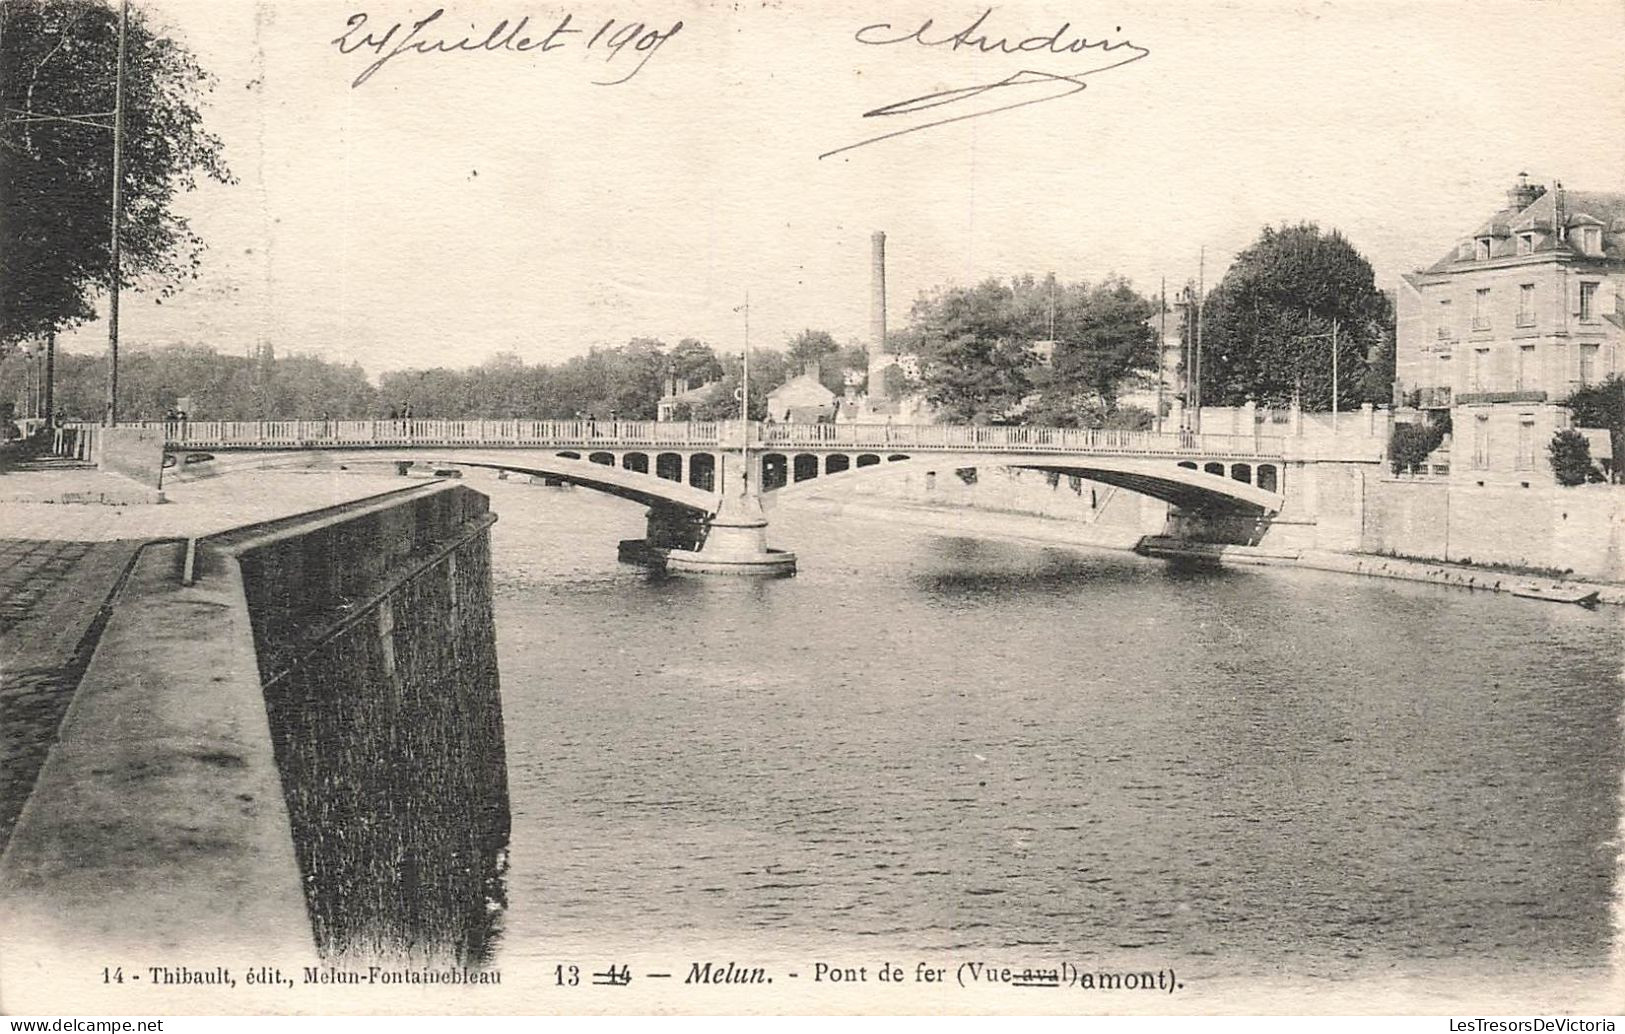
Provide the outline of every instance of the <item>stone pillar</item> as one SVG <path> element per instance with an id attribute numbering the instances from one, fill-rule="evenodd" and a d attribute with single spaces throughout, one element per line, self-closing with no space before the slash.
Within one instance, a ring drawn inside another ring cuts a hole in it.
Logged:
<path id="1" fill-rule="evenodd" d="M 725 457 L 722 498 L 716 511 L 707 522 L 703 542 L 697 551 L 674 551 L 667 556 L 667 571 L 672 573 L 781 576 L 795 573 L 795 555 L 786 551 L 769 549 L 766 537 L 767 520 L 761 504 L 759 476 L 764 454 L 759 454 L 753 465 L 758 479 L 750 483 L 745 478 L 745 465 L 735 457 Z"/>
<path id="2" fill-rule="evenodd" d="M 1362 402 L 1361 407 L 1362 425 L 1364 429 L 1364 434 L 1368 437 L 1376 436 L 1375 410 L 1371 402 Z"/>
<path id="3" fill-rule="evenodd" d="M 1239 418 L 1242 426 L 1237 429 L 1240 435 L 1256 438 L 1257 432 L 1256 412 L 1257 408 L 1255 400 L 1249 399 L 1242 406 Z"/>

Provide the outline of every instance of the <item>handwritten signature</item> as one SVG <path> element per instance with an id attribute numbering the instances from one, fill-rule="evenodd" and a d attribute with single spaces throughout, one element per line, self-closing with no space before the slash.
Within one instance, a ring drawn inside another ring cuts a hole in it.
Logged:
<path id="1" fill-rule="evenodd" d="M 1020 70 L 999 80 L 933 92 L 864 111 L 864 119 L 904 116 L 957 105 L 959 113 L 879 134 L 820 154 L 822 159 L 896 137 L 1075 95 L 1088 87 L 1087 77 L 1131 64 L 1148 56 L 1152 51 L 1126 39 L 1092 38 L 1074 34 L 1070 22 L 1064 23 L 1053 33 L 1014 39 L 1007 35 L 995 38 L 982 29 L 994 10 L 988 7 L 961 31 L 933 38 L 934 19 L 928 17 L 917 29 L 901 33 L 890 23 L 867 24 L 854 35 L 857 43 L 883 47 L 913 44 L 955 52 L 966 50 L 979 54 L 1113 55 L 1122 50 L 1129 54 L 1108 63 L 1064 71 Z M 968 111 L 979 97 L 996 102 L 1007 96 L 1023 98 Z"/>
<path id="2" fill-rule="evenodd" d="M 459 52 L 547 53 L 575 44 L 591 54 L 601 55 L 607 65 L 626 48 L 643 56 L 624 76 L 595 85 L 619 85 L 635 76 L 661 46 L 684 28 L 681 20 L 662 30 L 640 21 L 618 22 L 614 17 L 606 20 L 588 37 L 591 27 L 572 27 L 573 15 L 567 11 L 550 31 L 531 30 L 529 15 L 515 21 L 500 19 L 486 33 L 474 26 L 459 39 L 456 32 L 427 31 L 444 17 L 445 9 L 439 8 L 415 22 L 396 22 L 378 30 L 369 28 L 369 14 L 360 11 L 347 18 L 345 32 L 330 42 L 345 56 L 365 49 L 378 57 L 353 79 L 351 88 L 359 88 L 397 57 L 411 53 L 423 55 Z"/>

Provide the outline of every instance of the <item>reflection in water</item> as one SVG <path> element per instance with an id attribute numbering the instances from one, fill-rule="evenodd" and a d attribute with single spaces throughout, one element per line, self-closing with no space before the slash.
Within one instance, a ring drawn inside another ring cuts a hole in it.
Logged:
<path id="1" fill-rule="evenodd" d="M 547 944 L 713 944 L 794 954 L 864 945 L 909 951 L 1054 952 L 1085 963 L 1171 962 L 1198 979 L 1249 970 L 1348 982 L 1434 966 L 1490 973 L 1603 973 L 1611 960 L 1621 817 L 1621 647 L 1616 615 L 1426 586 L 1274 569 L 1212 570 L 1121 555 L 976 541 L 781 508 L 772 535 L 803 558 L 800 577 L 778 583 L 659 579 L 613 562 L 615 539 L 640 533 L 641 511 L 600 497 L 493 484 L 498 623 L 514 817 L 512 902 L 503 956 L 515 961 Z"/>

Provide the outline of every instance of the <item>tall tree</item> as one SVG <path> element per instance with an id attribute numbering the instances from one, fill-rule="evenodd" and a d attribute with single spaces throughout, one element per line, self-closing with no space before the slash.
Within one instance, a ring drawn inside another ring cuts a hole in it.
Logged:
<path id="1" fill-rule="evenodd" d="M 722 364 L 713 347 L 694 338 L 683 338 L 670 352 L 670 373 L 677 379 L 679 390 L 713 382 L 721 378 L 723 371 Z"/>
<path id="2" fill-rule="evenodd" d="M 1286 406 L 1296 397 L 1307 410 L 1331 409 L 1333 372 L 1332 329 L 1336 321 L 1338 400 L 1340 407 L 1356 406 L 1363 401 L 1388 401 L 1389 389 L 1370 375 L 1374 359 L 1379 366 L 1392 349 L 1393 319 L 1391 301 L 1377 289 L 1370 263 L 1336 230 L 1324 234 L 1312 222 L 1278 228 L 1266 226 L 1254 244 L 1241 253 L 1203 304 L 1202 397 L 1207 404 L 1236 405 L 1251 399 L 1266 405 Z"/>
<path id="3" fill-rule="evenodd" d="M 1113 276 L 1097 284 L 1062 283 L 1052 274 L 1041 281 L 1026 275 L 1006 282 L 988 280 L 974 288 L 944 289 L 915 303 L 912 325 L 898 336 L 923 353 L 926 396 L 955 419 L 976 420 L 1020 418 L 1078 426 L 1098 426 L 1115 410 L 1121 386 L 1157 363 L 1156 333 L 1149 322 L 1156 304 L 1138 294 L 1127 280 Z M 1030 346 L 1037 341 L 1054 342 L 1050 365 L 1044 366 Z"/>
<path id="4" fill-rule="evenodd" d="M 93 294 L 110 283 L 112 135 L 119 13 L 105 0 L 6 0 L 0 3 L 0 352 L 21 340 L 93 318 Z M 231 183 L 220 140 L 203 128 L 200 105 L 214 82 L 185 47 L 156 28 L 139 9 L 131 9 L 126 47 L 121 286 L 150 286 L 167 294 L 197 270 L 204 244 L 174 207 L 176 195 L 194 188 L 200 176 Z"/>
<path id="5" fill-rule="evenodd" d="M 1031 294 L 1031 277 L 1007 283 L 991 278 L 972 288 L 950 287 L 916 299 L 906 339 L 923 355 L 923 384 L 927 399 L 953 420 L 975 422 L 1006 419 L 1030 392 L 1037 357 L 1028 346 L 1037 338 L 1031 312 L 1023 296 Z"/>
<path id="6" fill-rule="evenodd" d="M 1063 425 L 1100 426 L 1117 410 L 1117 401 L 1124 384 L 1137 379 L 1140 371 L 1155 370 L 1159 358 L 1157 333 L 1150 322 L 1158 304 L 1139 295 L 1125 278 L 1112 278 L 1095 285 L 1077 284 L 1056 292 L 1052 324 L 1055 343 L 1051 368 L 1041 380 L 1043 388 L 1039 406 L 1044 415 Z"/>
<path id="7" fill-rule="evenodd" d="M 820 330 L 805 329 L 791 338 L 786 348 L 787 372 L 789 377 L 798 376 L 812 364 L 818 364 L 820 384 L 837 395 L 841 395 L 845 388 L 848 371 L 865 371 L 867 367 L 867 353 L 859 345 L 840 346 L 829 332 Z"/>

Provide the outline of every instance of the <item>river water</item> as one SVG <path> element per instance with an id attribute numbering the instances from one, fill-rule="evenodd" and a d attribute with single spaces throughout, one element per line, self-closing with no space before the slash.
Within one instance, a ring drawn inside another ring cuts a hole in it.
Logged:
<path id="1" fill-rule="evenodd" d="M 496 607 L 513 815 L 508 901 L 496 962 L 543 971 L 572 960 L 586 970 L 629 958 L 682 975 L 692 959 L 770 960 L 785 968 L 880 963 L 987 961 L 1176 969 L 1189 994 L 1275 994 L 1312 1009 L 1311 989 L 1363 988 L 1447 1002 L 1451 980 L 1484 989 L 1514 987 L 1594 993 L 1612 978 L 1621 894 L 1622 650 L 1618 614 L 1436 587 L 1299 571 L 1184 567 L 1122 553 L 965 538 L 873 518 L 810 510 L 774 514 L 773 543 L 800 553 L 800 576 L 780 582 L 662 579 L 615 562 L 616 539 L 642 536 L 642 510 L 592 493 L 493 481 Z"/>

